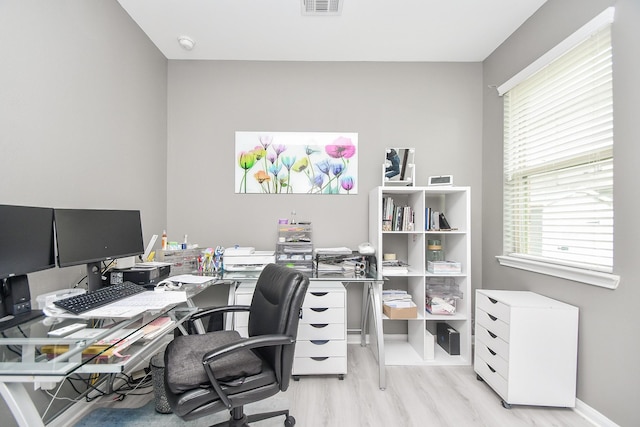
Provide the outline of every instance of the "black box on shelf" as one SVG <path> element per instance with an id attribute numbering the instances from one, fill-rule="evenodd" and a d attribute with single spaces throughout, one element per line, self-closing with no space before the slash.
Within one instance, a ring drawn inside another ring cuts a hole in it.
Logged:
<path id="1" fill-rule="evenodd" d="M 437 323 L 437 343 L 451 355 L 460 355 L 460 336 L 459 332 L 446 323 Z"/>

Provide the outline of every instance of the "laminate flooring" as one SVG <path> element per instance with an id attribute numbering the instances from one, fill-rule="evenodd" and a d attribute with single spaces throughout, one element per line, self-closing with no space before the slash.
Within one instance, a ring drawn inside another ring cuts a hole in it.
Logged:
<path id="1" fill-rule="evenodd" d="M 379 390 L 377 365 L 370 349 L 354 345 L 348 345 L 348 373 L 342 381 L 337 376 L 303 377 L 298 381 L 292 381 L 288 390 L 278 395 L 278 399 L 287 398 L 291 413 L 297 420 L 296 426 L 303 427 L 347 426 L 394 427 L 428 426 L 433 427 L 494 427 L 498 426 L 593 427 L 593 424 L 571 409 L 513 405 L 512 409 L 503 408 L 499 396 L 483 382 L 476 379 L 472 366 L 387 366 L 387 390 Z M 129 396 L 121 402 L 114 402 L 109 398 L 101 398 L 90 404 L 79 403 L 51 423 L 49 427 L 71 426 L 95 407 L 140 407 L 154 397 L 150 394 L 146 396 Z M 282 418 L 268 422 L 256 423 L 256 427 L 282 426 Z"/>

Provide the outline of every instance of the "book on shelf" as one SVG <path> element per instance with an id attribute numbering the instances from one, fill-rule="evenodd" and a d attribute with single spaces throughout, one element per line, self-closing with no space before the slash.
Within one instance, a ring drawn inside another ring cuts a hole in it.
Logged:
<path id="1" fill-rule="evenodd" d="M 443 212 L 435 210 L 431 208 L 425 208 L 425 230 L 429 231 L 450 230 L 456 230 L 456 228 L 452 228 Z"/>
<path id="2" fill-rule="evenodd" d="M 382 218 L 383 223 L 382 227 L 383 231 L 413 231 L 414 227 L 415 215 L 412 207 L 410 206 L 397 205 L 391 197 L 383 197 Z"/>

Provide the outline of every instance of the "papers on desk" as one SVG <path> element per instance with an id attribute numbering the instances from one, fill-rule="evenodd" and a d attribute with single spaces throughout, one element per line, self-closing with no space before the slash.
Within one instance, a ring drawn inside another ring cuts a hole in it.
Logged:
<path id="1" fill-rule="evenodd" d="M 137 267 L 144 268 L 151 268 L 167 266 L 173 265 L 171 263 L 167 262 L 148 261 L 146 262 L 135 263 L 134 267 L 139 268 Z"/>
<path id="2" fill-rule="evenodd" d="M 65 318 L 81 318 L 85 319 L 96 318 L 131 318 L 147 311 L 154 312 L 160 311 L 187 301 L 186 291 L 167 291 L 161 292 L 149 291 L 145 291 L 92 310 L 79 314 L 74 314 L 52 305 L 42 309 L 46 316 Z"/>
<path id="3" fill-rule="evenodd" d="M 213 278 L 210 276 L 203 276 L 187 274 L 172 276 L 167 279 L 175 283 L 190 284 L 202 284 L 211 281 Z"/>
<path id="4" fill-rule="evenodd" d="M 83 318 L 130 318 L 147 311 L 159 311 L 171 306 L 177 305 L 187 301 L 186 292 L 182 291 L 167 291 L 161 292 L 149 291 L 145 291 L 123 299 L 78 315 Z"/>
<path id="5" fill-rule="evenodd" d="M 313 251 L 317 254 L 322 255 L 351 255 L 353 251 L 349 248 L 345 247 L 331 247 L 329 248 L 317 248 Z"/>

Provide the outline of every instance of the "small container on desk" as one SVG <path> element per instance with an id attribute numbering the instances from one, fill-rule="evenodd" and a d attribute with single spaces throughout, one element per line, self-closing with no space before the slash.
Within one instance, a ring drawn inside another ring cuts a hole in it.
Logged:
<path id="1" fill-rule="evenodd" d="M 195 249 L 188 249 L 164 250 L 160 252 L 160 261 L 171 263 L 171 275 L 188 274 L 197 272 L 199 267 L 198 262 L 201 253 L 201 249 L 197 248 Z"/>

